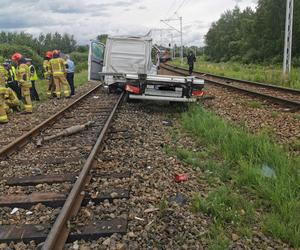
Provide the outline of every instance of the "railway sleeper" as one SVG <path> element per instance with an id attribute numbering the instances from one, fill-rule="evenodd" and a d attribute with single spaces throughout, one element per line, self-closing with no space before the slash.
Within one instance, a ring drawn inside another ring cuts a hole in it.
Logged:
<path id="1" fill-rule="evenodd" d="M 76 227 L 74 232 L 70 232 L 67 242 L 73 242 L 77 240 L 83 240 L 90 241 L 99 239 L 101 237 L 105 237 L 110 236 L 115 233 L 122 234 L 126 234 L 128 221 L 123 218 L 117 218 L 109 220 L 92 221 L 88 225 Z M 0 226 L 0 243 L 18 242 L 22 241 L 27 244 L 34 240 L 37 244 L 44 242 L 49 232 L 49 228 L 52 226 L 47 224 L 34 225 L 28 224 L 23 225 L 6 225 Z"/>
<path id="2" fill-rule="evenodd" d="M 6 185 L 13 186 L 31 186 L 41 184 L 51 184 L 58 183 L 71 182 L 75 182 L 79 174 L 79 172 L 77 173 L 68 174 L 60 175 L 40 175 L 32 176 L 16 177 L 12 177 L 5 180 L 6 181 Z M 105 178 L 107 179 L 116 178 L 120 179 L 125 178 L 130 178 L 132 173 L 128 171 L 124 172 L 98 172 L 95 170 L 91 171 L 92 178 Z"/>
<path id="3" fill-rule="evenodd" d="M 29 209 L 33 206 L 40 203 L 46 206 L 50 207 L 55 208 L 63 206 L 67 198 L 68 194 L 56 193 L 50 192 L 46 193 L 42 193 L 36 192 L 38 193 L 33 193 L 29 195 L 10 195 L 0 196 L 0 207 L 21 208 Z M 90 195 L 85 192 L 84 194 L 85 196 L 83 200 L 81 205 L 86 205 L 90 202 L 97 204 L 102 202 L 105 200 L 112 201 L 115 199 L 129 199 L 130 190 L 121 188 L 123 189 L 112 189 L 103 191 L 95 197 Z"/>

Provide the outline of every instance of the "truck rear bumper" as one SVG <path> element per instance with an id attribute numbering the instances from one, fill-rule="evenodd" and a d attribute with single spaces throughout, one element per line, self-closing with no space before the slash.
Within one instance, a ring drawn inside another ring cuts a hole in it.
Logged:
<path id="1" fill-rule="evenodd" d="M 176 97 L 172 97 L 156 96 L 138 95 L 134 95 L 130 94 L 129 97 L 131 99 L 147 100 L 156 101 L 164 101 L 181 102 L 195 102 L 196 100 L 196 98 Z"/>

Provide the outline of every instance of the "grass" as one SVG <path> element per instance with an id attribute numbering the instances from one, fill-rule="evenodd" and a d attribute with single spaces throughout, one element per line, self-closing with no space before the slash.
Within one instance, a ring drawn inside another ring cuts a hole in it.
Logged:
<path id="1" fill-rule="evenodd" d="M 290 75 L 289 79 L 283 82 L 282 74 L 282 70 L 281 65 L 273 65 L 267 66 L 252 64 L 242 64 L 234 62 L 218 63 L 208 62 L 203 59 L 203 57 L 197 57 L 197 61 L 194 68 L 195 71 L 205 72 L 222 76 L 246 80 L 259 82 L 268 83 L 290 87 L 300 89 L 300 72 L 299 68 L 293 68 Z M 186 61 L 182 66 L 179 59 L 176 59 L 169 63 L 173 65 L 180 66 L 187 68 Z"/>
<path id="2" fill-rule="evenodd" d="M 200 107 L 192 106 L 188 112 L 183 114 L 181 121 L 183 127 L 196 141 L 200 145 L 205 147 L 205 152 L 209 157 L 204 157 L 203 152 L 190 152 L 186 149 L 177 149 L 172 151 L 181 159 L 195 168 L 200 168 L 224 183 L 228 187 L 222 187 L 216 190 L 205 199 L 194 199 L 194 209 L 203 211 L 213 216 L 218 224 L 226 225 L 232 220 L 237 228 L 247 229 L 249 218 L 245 220 L 238 214 L 241 209 L 247 214 L 252 214 L 251 207 L 239 193 L 245 193 L 251 196 L 264 211 L 260 218 L 263 222 L 264 232 L 291 244 L 296 247 L 300 247 L 300 169 L 300 159 L 295 156 L 291 156 L 280 147 L 273 143 L 265 133 L 254 135 L 242 128 L 234 126 Z M 273 177 L 269 177 L 263 173 L 265 167 L 274 172 Z M 225 208 L 230 208 L 229 212 Z"/>
<path id="3" fill-rule="evenodd" d="M 192 209 L 196 212 L 204 212 L 204 213 L 212 216 L 215 224 L 221 226 L 225 225 L 229 227 L 232 227 L 241 235 L 248 233 L 247 227 L 255 220 L 254 216 L 255 216 L 253 204 L 245 199 L 242 195 L 237 194 L 234 190 L 228 187 L 224 186 L 220 186 L 215 190 L 210 193 L 207 198 L 202 198 L 198 196 L 195 196 L 192 202 Z"/>
<path id="4" fill-rule="evenodd" d="M 262 109 L 264 106 L 265 105 L 261 102 L 257 101 L 246 101 L 246 102 L 242 104 L 245 106 L 251 108 Z"/>
<path id="5" fill-rule="evenodd" d="M 39 95 L 41 101 L 44 101 L 48 99 L 47 96 L 47 94 L 48 84 L 46 80 L 37 80 L 36 83 L 36 88 Z M 74 82 L 75 88 L 84 84 L 87 82 L 87 71 L 85 70 L 79 73 L 75 73 L 74 78 Z"/>

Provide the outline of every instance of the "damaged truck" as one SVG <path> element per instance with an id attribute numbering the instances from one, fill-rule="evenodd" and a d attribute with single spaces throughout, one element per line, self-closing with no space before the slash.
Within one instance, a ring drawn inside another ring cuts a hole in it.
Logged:
<path id="1" fill-rule="evenodd" d="M 108 37 L 107 41 L 105 45 L 97 41 L 91 41 L 89 50 L 88 73 L 89 80 L 98 80 L 104 82 L 104 84 L 111 92 L 115 89 L 121 89 L 127 92 L 128 99 L 134 99 L 160 101 L 181 102 L 193 102 L 199 97 L 203 95 L 204 80 L 189 76 L 185 77 L 168 75 L 158 75 L 158 66 L 159 66 L 157 53 L 153 50 L 151 37 Z"/>

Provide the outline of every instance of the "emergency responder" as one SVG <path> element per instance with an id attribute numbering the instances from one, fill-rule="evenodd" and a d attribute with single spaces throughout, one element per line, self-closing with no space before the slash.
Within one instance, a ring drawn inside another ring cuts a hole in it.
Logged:
<path id="1" fill-rule="evenodd" d="M 8 86 L 5 99 L 5 103 L 7 106 L 7 112 L 10 112 L 10 109 L 17 111 L 20 111 L 20 101 L 17 96 L 15 92 L 10 88 Z"/>
<path id="2" fill-rule="evenodd" d="M 63 90 L 63 92 L 65 97 L 70 97 L 70 92 L 68 83 L 66 79 L 66 70 L 64 61 L 60 56 L 60 54 L 58 50 L 54 50 L 53 53 L 53 58 L 49 61 L 50 65 L 50 70 L 52 74 L 55 86 L 55 93 L 58 99 L 59 98 L 60 98 Z"/>
<path id="3" fill-rule="evenodd" d="M 48 82 L 48 87 L 47 94 L 48 98 L 49 98 L 53 97 L 55 89 L 55 85 L 54 84 L 52 75 L 50 69 L 50 62 L 49 62 L 52 58 L 52 51 L 47 51 L 45 54 L 43 63 L 44 77 Z"/>
<path id="4" fill-rule="evenodd" d="M 190 51 L 187 57 L 187 62 L 189 66 L 189 74 L 192 75 L 193 70 L 194 66 L 194 62 L 196 62 L 196 58 L 192 51 Z"/>
<path id="5" fill-rule="evenodd" d="M 26 64 L 28 65 L 30 72 L 30 79 L 32 86 L 30 89 L 30 93 L 31 99 L 35 101 L 40 101 L 38 93 L 35 87 L 35 83 L 38 78 L 37 75 L 36 70 L 33 64 L 32 63 L 32 59 L 28 58 L 26 58 Z"/>
<path id="6" fill-rule="evenodd" d="M 0 124 L 9 122 L 8 121 L 8 117 L 6 111 L 5 96 L 6 98 L 6 89 L 5 85 L 6 81 L 7 73 L 2 64 L 2 62 L 0 62 L 1 63 L 0 66 Z M 0 59 L 1 61 L 1 57 Z"/>
<path id="7" fill-rule="evenodd" d="M 67 80 L 69 84 L 71 92 L 71 96 L 74 96 L 75 94 L 74 79 L 75 65 L 73 61 L 71 60 L 69 55 L 66 55 L 66 64 L 67 76 Z"/>
<path id="8" fill-rule="evenodd" d="M 17 74 L 17 80 L 21 88 L 21 93 L 24 104 L 25 113 L 32 113 L 32 103 L 30 95 L 31 82 L 30 81 L 30 71 L 28 66 L 27 66 L 25 58 L 19 53 L 14 53 L 11 58 L 13 62 L 16 62 L 18 66 L 17 67 L 16 76 Z"/>
<path id="9" fill-rule="evenodd" d="M 18 84 L 16 77 L 16 69 L 11 60 L 5 60 L 4 67 L 6 69 L 7 73 L 7 82 L 6 86 L 13 90 L 16 94 L 19 100 L 21 100 L 21 90 Z"/>

